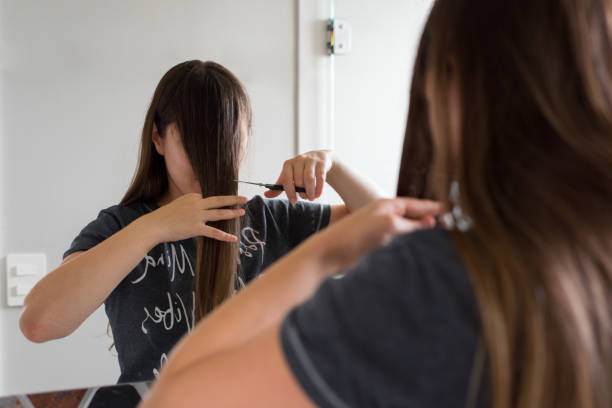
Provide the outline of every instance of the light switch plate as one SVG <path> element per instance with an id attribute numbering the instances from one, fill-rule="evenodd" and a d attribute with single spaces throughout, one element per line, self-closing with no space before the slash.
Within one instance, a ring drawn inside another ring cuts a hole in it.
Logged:
<path id="1" fill-rule="evenodd" d="M 17 307 L 22 306 L 26 295 L 27 289 L 33 287 L 47 272 L 47 262 L 45 253 L 33 253 L 29 254 L 9 254 L 6 258 L 6 274 L 7 304 L 11 307 Z"/>

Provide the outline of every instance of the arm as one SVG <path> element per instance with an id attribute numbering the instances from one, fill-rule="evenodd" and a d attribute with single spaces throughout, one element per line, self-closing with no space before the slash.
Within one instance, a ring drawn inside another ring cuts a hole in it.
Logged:
<path id="1" fill-rule="evenodd" d="M 89 250 L 74 253 L 67 257 L 62 264 L 39 281 L 25 298 L 24 307 L 20 320 L 20 328 L 28 339 L 35 342 L 42 342 L 67 336 L 71 333 L 94 311 L 99 307 L 118 284 L 141 260 L 151 248 L 157 244 L 150 228 L 143 216 L 109 238 Z"/>
<path id="2" fill-rule="evenodd" d="M 208 358 L 196 361 L 175 377 L 161 377 L 147 396 L 140 408 L 217 406 L 222 407 L 287 407 L 298 408 L 315 406 L 294 377 L 285 359 L 280 344 L 279 326 L 277 324 L 241 346 L 223 351 Z"/>
<path id="3" fill-rule="evenodd" d="M 339 194 L 346 206 L 349 212 L 353 212 L 366 205 L 378 199 L 382 198 L 386 195 L 372 182 L 342 161 L 336 154 L 333 154 L 333 164 L 327 175 L 327 183 Z"/>
<path id="4" fill-rule="evenodd" d="M 320 197 L 326 180 L 329 185 L 337 191 L 345 205 L 332 206 L 331 210 L 330 225 L 348 214 L 379 198 L 383 198 L 384 194 L 375 185 L 339 159 L 337 155 L 328 149 L 301 154 L 285 162 L 281 174 L 275 183 L 283 185 L 286 195 L 291 203 L 297 203 L 297 194 L 294 186 L 304 186 L 307 193 L 299 193 L 300 197 L 311 201 Z M 282 193 L 279 191 L 266 191 L 265 196 L 272 199 Z"/>
<path id="5" fill-rule="evenodd" d="M 244 210 L 217 210 L 216 208 L 245 203 L 247 198 L 230 196 L 226 197 L 211 197 L 204 199 L 199 194 L 188 194 L 157 210 L 137 219 L 108 238 L 86 251 L 76 252 L 67 257 L 62 264 L 39 281 L 27 296 L 24 302 L 24 309 L 20 318 L 20 328 L 27 338 L 35 342 L 42 342 L 67 336 L 79 327 L 82 322 L 101 305 L 114 289 L 131 271 L 155 245 L 161 242 L 174 241 L 202 235 L 221 240 L 236 242 L 236 237 L 206 225 L 206 221 L 235 218 L 244 214 Z"/>
<path id="6" fill-rule="evenodd" d="M 162 371 L 162 378 L 172 378 L 179 375 L 196 361 L 201 361 L 215 354 L 238 346 L 275 327 L 291 308 L 309 298 L 324 279 L 341 272 L 358 258 L 370 250 L 387 243 L 397 234 L 432 226 L 434 222 L 432 216 L 441 210 L 437 203 L 412 199 L 394 199 L 373 203 L 305 241 L 291 253 L 274 264 L 258 279 L 237 295 L 221 306 L 200 323 L 192 333 L 181 341 L 171 354 L 168 364 Z"/>

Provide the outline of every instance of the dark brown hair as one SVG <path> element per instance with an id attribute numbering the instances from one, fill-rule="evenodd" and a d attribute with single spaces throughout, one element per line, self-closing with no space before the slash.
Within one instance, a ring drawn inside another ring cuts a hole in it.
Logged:
<path id="1" fill-rule="evenodd" d="M 404 140 L 403 150 L 400 165 L 400 176 L 398 180 L 397 196 L 424 198 L 432 198 L 426 190 L 428 184 L 427 179 L 431 169 L 432 155 L 432 145 L 427 107 L 427 101 L 425 96 L 426 52 L 429 41 L 429 31 L 426 27 L 421 38 L 413 70 L 413 75 L 410 89 L 409 108 Z"/>
<path id="2" fill-rule="evenodd" d="M 251 112 L 250 101 L 243 85 L 229 70 L 216 63 L 194 60 L 181 63 L 172 68 L 163 76 L 156 89 L 145 119 L 142 134 L 139 163 L 132 183 L 120 204 L 125 205 L 136 202 L 149 202 L 159 199 L 168 187 L 168 178 L 164 158 L 156 152 L 152 140 L 154 123 L 163 138 L 169 124 L 176 124 L 182 139 L 183 146 L 201 186 L 203 196 L 236 195 L 239 162 L 241 151 L 242 127 L 245 123 L 250 134 L 251 126 Z M 195 285 L 197 304 L 196 315 L 199 319 L 217 306 L 233 293 L 239 256 L 237 244 L 219 241 L 204 237 L 198 237 Z M 209 222 L 210 225 L 235 235 L 239 234 L 239 220 Z"/>
<path id="3" fill-rule="evenodd" d="M 437 198 L 448 201 L 451 179 L 459 182 L 461 207 L 473 220 L 470 231 L 451 233 L 470 277 L 477 298 L 493 388 L 492 401 L 496 408 L 519 407 L 559 407 L 606 408 L 612 405 L 612 214 L 609 208 L 612 199 L 612 47 L 606 18 L 610 5 L 606 0 L 560 0 L 466 1 L 438 0 L 434 5 L 426 30 L 428 44 L 419 57 L 425 60 L 430 97 L 424 108 L 439 131 L 430 133 L 433 156 L 416 155 L 425 162 L 427 187 Z M 412 129 L 424 132 L 423 106 L 411 105 L 407 128 L 406 149 L 419 139 Z M 455 136 L 450 123 L 451 109 L 448 90 L 457 87 L 460 128 Z M 399 186 L 413 178 L 411 163 L 403 162 Z M 424 82 L 426 69 L 416 70 L 413 78 Z M 422 82 L 419 97 L 423 98 L 425 86 Z M 403 189 L 400 193 L 423 191 Z"/>

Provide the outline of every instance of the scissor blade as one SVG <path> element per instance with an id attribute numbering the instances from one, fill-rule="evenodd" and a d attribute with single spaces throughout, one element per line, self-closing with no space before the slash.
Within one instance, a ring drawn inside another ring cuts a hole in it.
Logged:
<path id="1" fill-rule="evenodd" d="M 245 181 L 235 180 L 236 182 L 249 184 L 254 185 L 265 187 L 267 187 L 267 185 L 262 183 L 251 182 Z"/>

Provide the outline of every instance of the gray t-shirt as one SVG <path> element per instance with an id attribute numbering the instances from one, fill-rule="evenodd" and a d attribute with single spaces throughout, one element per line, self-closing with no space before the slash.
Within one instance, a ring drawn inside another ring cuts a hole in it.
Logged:
<path id="1" fill-rule="evenodd" d="M 114 290 L 104 302 L 112 331 L 121 371 L 119 382 L 133 382 L 155 379 L 169 352 L 182 336 L 194 328 L 196 299 L 193 285 L 195 273 L 196 238 L 175 242 L 162 243 L 154 247 Z M 327 226 L 330 216 L 330 206 L 300 201 L 295 206 L 284 200 L 270 200 L 256 196 L 246 204 L 240 234 L 240 267 L 238 273 L 237 289 L 256 277 L 268 266 L 318 230 Z M 74 252 L 88 250 L 120 230 L 139 217 L 158 208 L 155 203 L 136 203 L 127 206 L 117 205 L 101 211 L 96 219 L 86 226 L 74 240 L 63 258 Z"/>
<path id="2" fill-rule="evenodd" d="M 342 278 L 327 280 L 310 300 L 293 309 L 284 320 L 281 330 L 281 344 L 290 368 L 305 392 L 319 407 L 465 407 L 468 400 L 468 388 L 476 386 L 471 398 L 481 407 L 487 398 L 486 371 L 484 352 L 477 346 L 480 321 L 471 285 L 456 251 L 445 230 L 433 229 L 400 236 L 389 245 L 370 254 Z M 478 348 L 482 358 L 474 359 Z M 479 368 L 484 374 L 478 377 Z M 484 363 L 475 365 L 476 360 Z"/>

